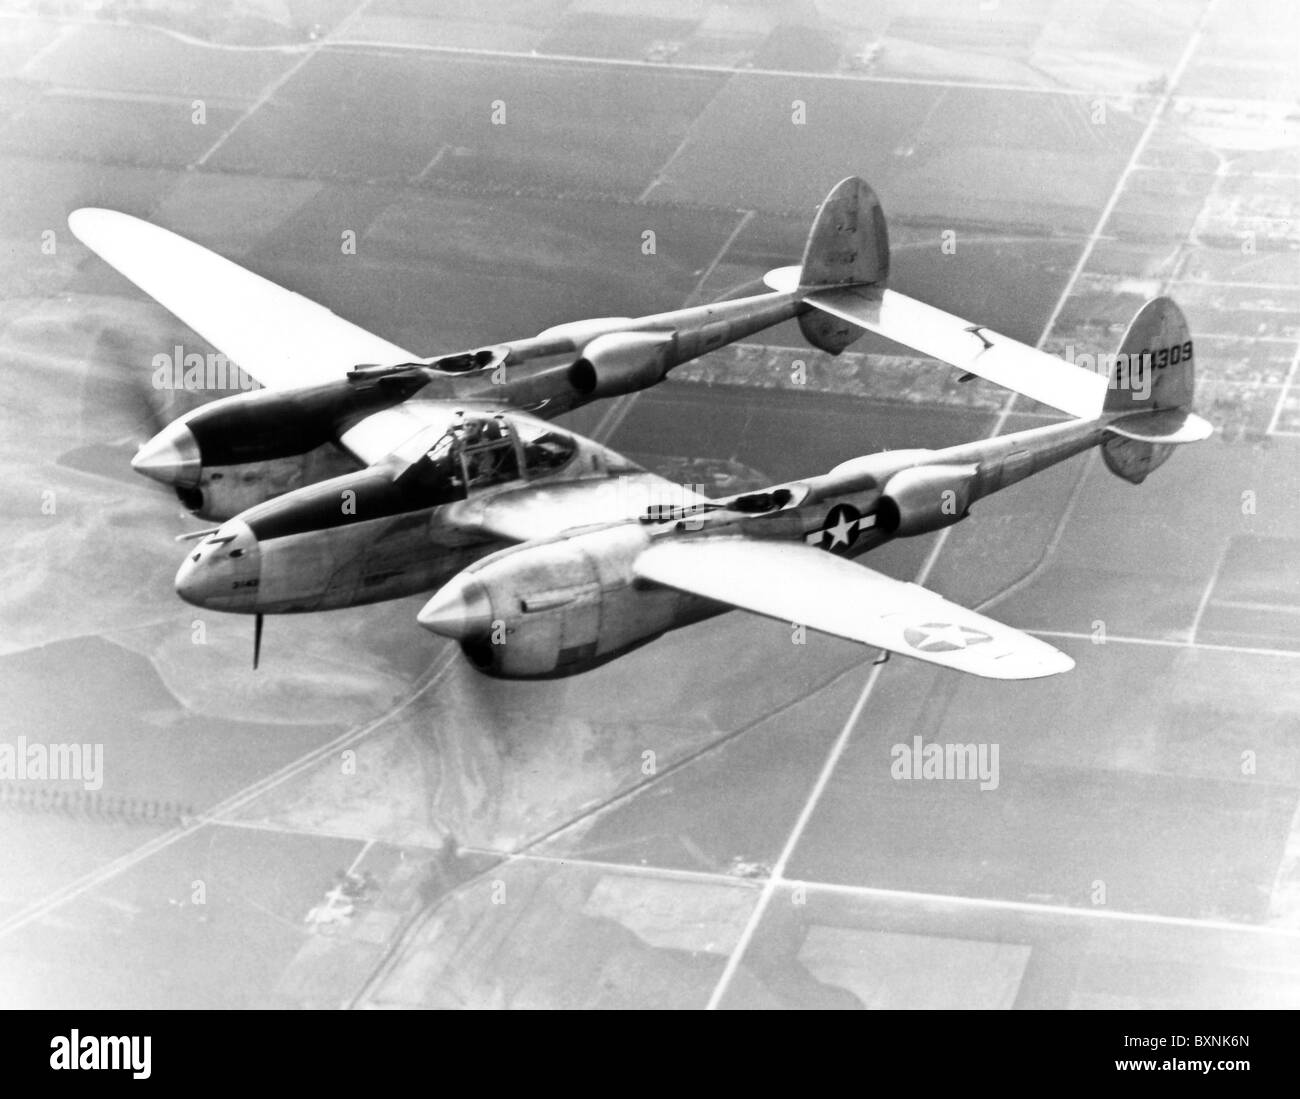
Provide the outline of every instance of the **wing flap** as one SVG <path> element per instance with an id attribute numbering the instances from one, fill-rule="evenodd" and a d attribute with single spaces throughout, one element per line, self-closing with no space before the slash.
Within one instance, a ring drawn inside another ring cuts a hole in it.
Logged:
<path id="1" fill-rule="evenodd" d="M 894 291 L 867 287 L 847 287 L 810 293 L 803 300 L 822 311 L 1078 418 L 1093 418 L 1101 414 L 1107 392 L 1108 378 Z"/>
<path id="2" fill-rule="evenodd" d="M 411 353 L 334 314 L 330 310 L 272 282 L 172 232 L 120 212 L 85 207 L 69 215 L 69 227 L 82 243 L 269 389 L 290 388 L 342 378 L 349 369 L 361 363 L 399 363 L 413 359 Z"/>
<path id="3" fill-rule="evenodd" d="M 901 582 L 853 562 L 800 544 L 730 537 L 668 539 L 649 546 L 634 564 L 639 577 L 770 617 L 971 674 L 996 679 L 1028 679 L 1060 674 L 1074 667 L 1072 658 L 1038 639 L 958 605 L 916 584 Z"/>

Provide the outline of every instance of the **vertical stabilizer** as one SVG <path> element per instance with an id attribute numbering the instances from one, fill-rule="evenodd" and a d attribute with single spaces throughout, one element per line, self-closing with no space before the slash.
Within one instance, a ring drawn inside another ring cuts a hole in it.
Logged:
<path id="1" fill-rule="evenodd" d="M 1168 459 L 1176 444 L 1206 437 L 1210 427 L 1191 413 L 1195 387 L 1194 346 L 1186 320 L 1179 306 L 1169 297 L 1157 297 L 1145 303 L 1130 323 L 1111 368 L 1104 414 L 1137 413 L 1113 421 L 1113 430 L 1101 447 L 1106 466 L 1117 476 L 1136 485 Z"/>
<path id="2" fill-rule="evenodd" d="M 857 285 L 884 286 L 888 281 L 890 256 L 886 223 L 879 200 L 868 184 L 860 178 L 850 176 L 837 184 L 821 204 L 807 240 L 799 278 L 799 289 L 805 291 Z M 800 315 L 799 321 L 804 337 L 816 347 L 836 355 L 860 336 L 864 329 L 817 309 Z"/>

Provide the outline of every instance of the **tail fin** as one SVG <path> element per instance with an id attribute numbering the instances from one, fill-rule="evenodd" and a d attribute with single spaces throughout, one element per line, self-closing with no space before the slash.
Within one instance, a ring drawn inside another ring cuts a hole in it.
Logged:
<path id="1" fill-rule="evenodd" d="M 805 248 L 799 282 L 800 289 L 809 290 L 860 284 L 882 285 L 887 282 L 890 262 L 888 235 L 882 208 L 876 195 L 867 183 L 858 177 L 849 177 L 837 184 L 823 200 L 812 226 Z"/>
<path id="2" fill-rule="evenodd" d="M 879 200 L 868 184 L 858 177 L 849 177 L 837 184 L 822 202 L 809 234 L 798 279 L 798 290 L 807 291 L 857 285 L 872 285 L 883 288 L 889 279 L 890 253 L 886 223 Z M 845 320 L 818 310 L 811 310 L 799 315 L 801 332 L 812 346 L 837 355 L 866 331 Z"/>
<path id="3" fill-rule="evenodd" d="M 1211 425 L 1192 412 L 1195 384 L 1194 347 L 1185 317 L 1175 302 L 1166 296 L 1147 301 L 1130 324 L 1112 366 L 1103 414 L 1116 417 L 1107 426 L 1109 434 L 1101 448 L 1106 466 L 1118 476 L 1136 485 L 1168 459 L 1176 445 L 1205 439 L 1213 430 Z"/>

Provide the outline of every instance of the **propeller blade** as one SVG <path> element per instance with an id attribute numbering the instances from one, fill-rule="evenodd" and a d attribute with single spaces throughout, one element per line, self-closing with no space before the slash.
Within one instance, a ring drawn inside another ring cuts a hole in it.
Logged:
<path id="1" fill-rule="evenodd" d="M 255 617 L 254 643 L 253 664 L 253 669 L 257 670 L 259 663 L 263 629 L 263 615 L 259 613 Z"/>

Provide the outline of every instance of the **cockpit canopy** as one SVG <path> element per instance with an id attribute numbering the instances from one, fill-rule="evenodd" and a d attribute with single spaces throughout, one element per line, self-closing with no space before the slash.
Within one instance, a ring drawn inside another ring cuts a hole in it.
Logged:
<path id="1" fill-rule="evenodd" d="M 510 481 L 544 476 L 567 466 L 579 449 L 577 441 L 565 431 L 529 420 L 515 420 L 504 414 L 460 413 L 450 427 L 432 426 L 399 449 L 396 456 L 407 463 L 395 479 L 399 487 L 416 492 L 427 507 L 465 499 L 469 493 Z"/>

